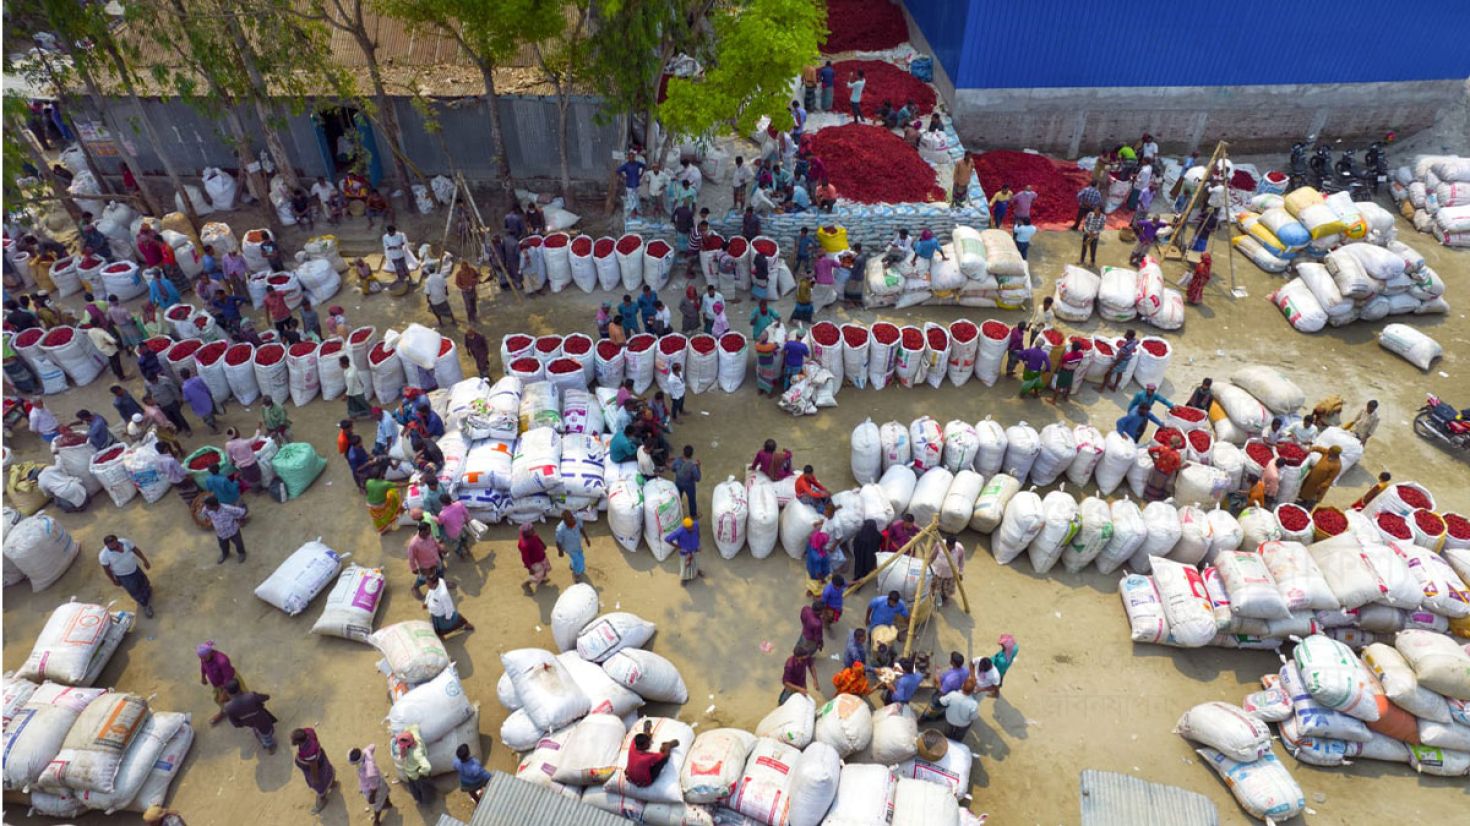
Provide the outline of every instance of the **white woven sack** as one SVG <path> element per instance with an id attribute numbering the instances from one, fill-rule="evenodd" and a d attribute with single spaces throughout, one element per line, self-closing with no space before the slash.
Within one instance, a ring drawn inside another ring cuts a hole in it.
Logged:
<path id="1" fill-rule="evenodd" d="M 725 806 L 759 823 L 788 824 L 793 770 L 801 755 L 798 750 L 779 741 L 763 737 L 755 745 L 747 759 L 744 771 Z"/>
<path id="2" fill-rule="evenodd" d="M 585 624 L 576 637 L 576 649 L 579 656 L 590 662 L 602 662 L 624 648 L 635 648 L 646 644 L 653 636 L 656 630 L 655 625 L 632 613 L 618 611 L 605 614 Z"/>
<path id="3" fill-rule="evenodd" d="M 255 591 L 256 596 L 292 616 L 301 613 L 315 596 L 337 575 L 343 560 L 351 554 L 339 554 L 318 540 L 305 542 L 285 560 Z"/>
<path id="4" fill-rule="evenodd" d="M 1100 497 L 1087 497 L 1077 505 L 1076 529 L 1063 549 L 1061 559 L 1064 569 L 1072 573 L 1079 572 L 1099 556 L 1111 541 L 1114 532 L 1110 505 Z"/>
<path id="5" fill-rule="evenodd" d="M 943 429 L 943 446 L 941 464 L 952 473 L 957 473 L 961 470 L 973 467 L 979 451 L 979 437 L 974 427 L 965 421 L 956 419 L 946 423 Z"/>
<path id="6" fill-rule="evenodd" d="M 908 505 L 907 511 L 913 515 L 917 525 L 927 525 L 942 509 L 945 498 L 954 480 L 954 474 L 942 467 L 933 467 L 926 471 L 918 481 Z"/>
<path id="7" fill-rule="evenodd" d="M 500 658 L 503 668 L 509 673 L 517 695 L 524 704 L 522 710 L 540 731 L 551 731 L 563 728 L 588 713 L 591 701 L 572 678 L 570 673 L 554 655 L 541 649 L 517 649 L 501 654 Z"/>
<path id="8" fill-rule="evenodd" d="M 1044 514 L 1041 497 L 1029 490 L 1020 492 L 1012 497 L 1006 507 L 1005 514 L 998 528 L 992 537 L 992 553 L 999 564 L 1008 564 L 1021 554 L 1044 527 Z"/>
<path id="9" fill-rule="evenodd" d="M 903 777 L 935 784 L 946 789 L 954 798 L 959 799 L 969 794 L 971 769 L 973 765 L 974 755 L 964 744 L 949 739 L 944 756 L 939 761 L 931 761 L 916 757 L 899 765 L 896 770 L 902 784 Z"/>
<path id="10" fill-rule="evenodd" d="M 1130 626 L 1130 637 L 1133 642 L 1157 644 L 1165 642 L 1168 638 L 1168 623 L 1164 613 L 1162 601 L 1157 589 L 1151 578 L 1140 574 L 1127 574 L 1119 581 L 1119 591 Z"/>
<path id="11" fill-rule="evenodd" d="M 643 489 L 644 513 L 644 538 L 657 561 L 663 561 L 675 550 L 673 545 L 665 541 L 665 537 L 677 529 L 683 517 L 681 501 L 677 488 L 671 480 L 656 478 L 648 480 Z"/>
<path id="12" fill-rule="evenodd" d="M 1198 704 L 1184 713 L 1175 726 L 1173 733 L 1218 750 L 1234 760 L 1248 762 L 1260 759 L 1271 751 L 1271 732 L 1264 722 L 1248 714 L 1237 705 L 1216 701 Z"/>
<path id="13" fill-rule="evenodd" d="M 1158 589 L 1172 640 L 1183 647 L 1201 647 L 1209 643 L 1216 633 L 1216 625 L 1212 607 L 1207 597 L 1202 578 L 1197 570 L 1189 566 L 1158 557 L 1150 559 L 1155 584 Z"/>
<path id="14" fill-rule="evenodd" d="M 596 618 L 600 605 L 600 600 L 595 588 L 586 583 L 574 583 L 559 596 L 553 607 L 551 615 L 551 630 L 559 651 L 571 651 L 577 647 L 578 638 L 583 629 Z"/>
<path id="15" fill-rule="evenodd" d="M 715 804 L 729 796 L 742 776 L 745 763 L 757 740 L 756 736 L 748 732 L 732 728 L 718 728 L 699 733 L 693 742 L 680 773 L 680 780 L 685 802 L 697 804 Z"/>
<path id="16" fill-rule="evenodd" d="M 754 559 L 764 559 L 774 550 L 780 531 L 780 507 L 775 485 L 758 474 L 747 487 L 748 516 L 747 521 L 747 541 Z"/>
<path id="17" fill-rule="evenodd" d="M 886 760 L 883 765 L 848 763 L 842 767 L 837 795 L 822 826 L 888 826 L 896 779 Z"/>
<path id="18" fill-rule="evenodd" d="M 1000 470 L 1024 483 L 1027 479 L 1031 469 L 1041 448 L 1039 434 L 1023 420 L 1005 429 L 1007 447 Z"/>
<path id="19" fill-rule="evenodd" d="M 869 747 L 873 736 L 873 723 L 871 709 L 862 699 L 850 694 L 838 694 L 822 706 L 817 712 L 814 733 L 814 743 L 824 744 L 835 750 L 839 757 L 846 757 Z"/>
<path id="20" fill-rule="evenodd" d="M 1075 446 L 1075 454 L 1065 470 L 1067 480 L 1078 487 L 1085 486 L 1092 478 L 1095 470 L 1102 460 L 1106 445 L 1105 437 L 1098 429 L 1086 424 L 1081 424 L 1072 429 L 1072 439 Z"/>
<path id="21" fill-rule="evenodd" d="M 34 783 L 58 752 L 81 712 L 94 700 L 102 695 L 106 689 L 76 688 L 49 682 L 35 690 L 28 701 L 16 712 L 5 732 L 4 788 L 8 791 L 20 791 Z"/>
<path id="22" fill-rule="evenodd" d="M 918 481 L 914 471 L 907 466 L 895 464 L 886 470 L 878 483 L 888 500 L 894 514 L 899 515 L 905 513 L 913 496 Z"/>
<path id="23" fill-rule="evenodd" d="M 975 502 L 970 527 L 978 532 L 988 534 L 994 531 L 1001 523 L 1010 502 L 1021 489 L 1021 482 L 1014 477 L 999 472 L 990 478 L 985 484 Z"/>
<path id="24" fill-rule="evenodd" d="M 902 777 L 896 783 L 893 801 L 893 826 L 957 826 L 960 821 L 960 811 L 957 798 L 938 785 L 921 779 Z"/>
<path id="25" fill-rule="evenodd" d="M 601 665 L 584 660 L 573 650 L 559 653 L 556 657 L 571 675 L 574 682 L 588 698 L 590 705 L 589 714 L 610 714 L 622 718 L 645 705 L 644 699 L 634 691 L 612 679 Z"/>
<path id="26" fill-rule="evenodd" d="M 149 716 L 128 747 L 118 766 L 111 793 L 87 791 L 76 792 L 76 798 L 88 808 L 111 813 L 128 806 L 140 792 L 172 740 L 189 725 L 190 714 L 174 712 L 154 712 Z"/>
<path id="27" fill-rule="evenodd" d="M 974 514 L 976 502 L 980 495 L 984 486 L 983 476 L 965 467 L 955 474 L 943 500 L 939 515 L 939 529 L 947 533 L 956 534 L 968 527 Z"/>
<path id="28" fill-rule="evenodd" d="M 390 732 L 395 735 L 417 725 L 425 743 L 436 741 L 449 734 L 461 723 L 472 715 L 474 710 L 466 695 L 454 665 L 452 663 L 433 679 L 415 687 L 396 699 L 389 711 L 387 721 Z"/>
<path id="29" fill-rule="evenodd" d="M 1300 543 L 1291 541 L 1268 541 L 1261 544 L 1258 551 L 1263 557 L 1290 611 L 1318 610 L 1333 611 L 1341 607 L 1307 548 Z"/>
<path id="30" fill-rule="evenodd" d="M 1296 816 L 1307 806 L 1300 788 L 1283 765 L 1270 753 L 1265 754 L 1260 760 L 1244 763 L 1232 759 L 1215 749 L 1205 748 L 1196 750 L 1202 760 L 1221 776 L 1242 808 L 1254 818 L 1274 822 L 1284 821 Z"/>
<path id="31" fill-rule="evenodd" d="M 1380 346 L 1403 358 L 1426 372 L 1433 361 L 1443 355 L 1443 349 L 1435 340 L 1413 327 L 1402 324 L 1388 324 L 1380 331 L 1379 338 Z"/>
<path id="32" fill-rule="evenodd" d="M 851 466 L 853 475 L 859 484 L 866 484 L 876 482 L 882 469 L 883 459 L 883 447 L 881 441 L 880 429 L 870 418 L 865 420 L 854 429 L 850 438 L 851 454 Z"/>
<path id="33" fill-rule="evenodd" d="M 1078 505 L 1073 496 L 1060 489 L 1048 493 L 1042 501 L 1043 526 L 1026 548 L 1033 570 L 1037 573 L 1045 573 L 1053 567 L 1078 529 Z"/>
<path id="34" fill-rule="evenodd" d="M 413 620 L 392 625 L 378 631 L 371 635 L 368 640 L 384 656 L 388 670 L 397 679 L 410 683 L 420 683 L 428 681 L 445 669 L 449 664 L 449 657 L 441 641 L 429 621 Z"/>
<path id="35" fill-rule="evenodd" d="M 896 421 L 890 421 L 879 427 L 879 440 L 881 467 L 884 472 L 894 465 L 908 465 L 912 460 L 912 451 L 909 428 Z"/>
<path id="36" fill-rule="evenodd" d="M 1040 486 L 1050 485 L 1067 469 L 1076 457 L 1077 447 L 1072 428 L 1062 423 L 1053 423 L 1044 427 L 1039 434 L 1039 451 L 1030 469 L 1030 483 Z"/>
<path id="37" fill-rule="evenodd" d="M 605 774 L 605 768 L 616 764 L 623 740 L 627 733 L 625 724 L 618 716 L 604 713 L 591 713 L 573 726 L 560 745 L 551 779 L 556 783 L 579 786 L 596 784 Z"/>
<path id="38" fill-rule="evenodd" d="M 1131 568 L 1146 573 L 1150 571 L 1151 557 L 1156 556 L 1164 557 L 1171 553 L 1178 542 L 1182 531 L 1178 511 L 1170 501 L 1148 502 L 1142 510 L 1142 518 L 1147 530 L 1147 536 L 1129 561 Z"/>
<path id="39" fill-rule="evenodd" d="M 386 580 L 381 569 L 368 568 L 355 564 L 349 564 L 330 591 L 321 613 L 311 631 L 315 634 L 335 636 L 367 643 L 372 634 L 375 615 L 380 604 Z"/>
<path id="40" fill-rule="evenodd" d="M 837 750 L 823 742 L 813 742 L 804 749 L 794 768 L 790 790 L 789 826 L 819 826 L 830 808 L 837 794 L 842 765 L 842 761 Z M 862 702 L 863 710 L 867 710 L 866 704 Z"/>
<path id="41" fill-rule="evenodd" d="M 1362 543 L 1361 551 L 1384 587 L 1384 591 L 1376 601 L 1392 607 L 1411 611 L 1419 608 L 1424 598 L 1421 581 L 1410 569 L 1407 561 L 1390 546 L 1379 542 L 1375 541 Z"/>
<path id="42" fill-rule="evenodd" d="M 805 748 L 812 740 L 814 731 L 816 708 L 814 701 L 806 694 L 794 693 L 784 703 L 761 719 L 755 728 L 755 733 L 758 737 L 772 739 L 796 749 Z"/>
<path id="43" fill-rule="evenodd" d="M 5 533 L 3 553 L 7 563 L 12 564 L 30 581 L 33 592 L 44 590 L 63 576 L 77 556 L 80 547 L 60 523 L 52 519 L 42 510 L 16 524 Z"/>
<path id="44" fill-rule="evenodd" d="M 1319 570 L 1342 608 L 1346 610 L 1353 610 L 1369 603 L 1381 600 L 1387 590 L 1363 552 L 1361 544 L 1354 534 L 1348 532 L 1310 545 L 1308 549 Z"/>
<path id="45" fill-rule="evenodd" d="M 650 702 L 683 703 L 688 699 L 687 687 L 677 669 L 669 660 L 655 653 L 635 648 L 624 648 L 603 662 L 603 669 L 616 683 L 632 690 Z"/>

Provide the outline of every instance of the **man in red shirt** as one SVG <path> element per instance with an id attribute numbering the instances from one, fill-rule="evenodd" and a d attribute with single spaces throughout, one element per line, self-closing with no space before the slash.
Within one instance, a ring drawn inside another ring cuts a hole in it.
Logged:
<path id="1" fill-rule="evenodd" d="M 831 495 L 829 490 L 816 479 L 813 466 L 805 465 L 801 474 L 796 481 L 794 487 L 794 492 L 797 499 L 807 505 L 815 508 L 819 511 L 823 510 Z"/>
<path id="2" fill-rule="evenodd" d="M 291 311 L 287 304 L 283 293 L 276 291 L 273 286 L 267 286 L 264 301 L 264 305 L 270 320 L 280 335 L 285 336 L 285 322 L 291 318 Z"/>
<path id="3" fill-rule="evenodd" d="M 150 228 L 145 227 L 139 231 L 136 240 L 136 245 L 143 260 L 145 268 L 160 267 L 163 260 L 162 245 Z"/>
<path id="4" fill-rule="evenodd" d="M 636 735 L 628 754 L 626 767 L 624 771 L 626 777 L 634 786 L 647 787 L 652 785 L 663 767 L 669 760 L 672 749 L 679 745 L 679 741 L 673 740 L 663 742 L 656 751 L 652 751 L 652 721 L 645 720 L 643 730 Z"/>

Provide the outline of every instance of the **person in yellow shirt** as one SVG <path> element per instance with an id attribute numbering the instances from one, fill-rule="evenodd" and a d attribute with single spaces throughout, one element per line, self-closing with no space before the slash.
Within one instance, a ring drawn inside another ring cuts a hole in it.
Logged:
<path id="1" fill-rule="evenodd" d="M 992 218 L 992 226 L 998 228 L 1003 225 L 1013 192 L 1010 186 L 1007 182 L 991 196 L 989 202 Z"/>

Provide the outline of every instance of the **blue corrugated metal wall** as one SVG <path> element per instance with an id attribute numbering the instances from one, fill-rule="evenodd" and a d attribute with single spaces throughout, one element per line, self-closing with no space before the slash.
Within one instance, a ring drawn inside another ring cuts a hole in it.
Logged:
<path id="1" fill-rule="evenodd" d="M 1470 0 L 1338 0 L 1329 4 L 1298 0 L 1181 0 L 1156 6 L 1076 0 L 902 0 L 957 88 L 1196 86 L 1439 80 L 1470 77 Z"/>

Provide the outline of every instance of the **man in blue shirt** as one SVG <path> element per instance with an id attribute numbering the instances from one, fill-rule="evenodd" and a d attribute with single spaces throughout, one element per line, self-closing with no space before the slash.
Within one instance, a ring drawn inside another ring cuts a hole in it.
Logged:
<path id="1" fill-rule="evenodd" d="M 892 687 L 885 692 L 884 699 L 885 703 L 894 703 L 907 704 L 912 700 L 923 680 L 924 675 L 915 670 L 911 659 L 901 659 L 898 664 L 904 673 L 896 679 Z"/>
<path id="2" fill-rule="evenodd" d="M 646 165 L 638 161 L 634 152 L 628 151 L 625 163 L 616 169 L 618 176 L 625 186 L 625 212 L 634 218 L 638 215 L 640 206 L 639 195 L 639 185 Z"/>
<path id="3" fill-rule="evenodd" d="M 415 419 L 418 427 L 423 434 L 431 438 L 439 438 L 445 435 L 445 426 L 441 417 L 429 407 L 422 407 L 415 410 Z"/>
<path id="4" fill-rule="evenodd" d="M 681 585 L 685 585 L 696 578 L 704 575 L 698 568 L 697 555 L 700 549 L 700 538 L 698 524 L 694 519 L 685 516 L 679 528 L 664 537 L 664 541 L 674 546 L 679 551 L 681 566 L 680 577 Z"/>
<path id="5" fill-rule="evenodd" d="M 84 409 L 78 411 L 77 416 L 78 423 L 86 428 L 88 442 L 94 449 L 99 451 L 111 445 L 115 440 L 108 427 L 108 422 L 101 416 Z"/>
<path id="6" fill-rule="evenodd" d="M 637 456 L 637 446 L 633 438 L 634 428 L 630 423 L 610 441 L 609 454 L 612 462 L 619 463 L 635 460 Z"/>
<path id="7" fill-rule="evenodd" d="M 210 466 L 209 471 L 204 480 L 203 487 L 221 503 L 227 505 L 234 505 L 240 500 L 240 490 L 237 484 L 222 473 L 222 469 L 220 463 L 215 463 Z"/>
<path id="8" fill-rule="evenodd" d="M 855 628 L 850 633 L 843 655 L 844 668 L 850 667 L 855 662 L 867 663 L 867 634 L 864 628 Z"/>
<path id="9" fill-rule="evenodd" d="M 478 804 L 491 777 L 490 773 L 484 768 L 481 762 L 473 757 L 468 744 L 462 744 L 457 747 L 452 765 L 458 775 L 461 790 L 465 792 Z"/>
<path id="10" fill-rule="evenodd" d="M 637 301 L 638 308 L 643 326 L 651 330 L 653 329 L 653 321 L 657 314 L 658 297 L 651 287 L 644 285 Z"/>
<path id="11" fill-rule="evenodd" d="M 1013 227 L 1013 237 L 1019 252 L 1024 261 L 1028 255 L 1029 245 L 1037 230 L 1029 218 L 1019 218 Z"/>
<path id="12" fill-rule="evenodd" d="M 1159 427 L 1163 426 L 1161 420 L 1150 411 L 1155 401 L 1161 402 L 1167 409 L 1171 409 L 1175 406 L 1169 399 L 1157 394 L 1156 385 L 1148 384 L 1143 391 L 1136 392 L 1128 404 L 1128 408 L 1131 412 L 1136 409 L 1139 414 Z"/>
<path id="13" fill-rule="evenodd" d="M 953 691 L 959 691 L 971 674 L 970 667 L 963 654 L 957 651 L 953 651 L 950 656 L 950 668 L 940 673 L 935 681 L 936 689 L 934 697 L 928 710 L 921 715 L 921 720 L 934 720 L 944 715 L 944 708 L 938 703 L 939 698 Z"/>
<path id="14" fill-rule="evenodd" d="M 907 619 L 909 615 L 909 609 L 902 600 L 900 592 L 892 589 L 886 596 L 875 597 L 869 604 L 864 623 L 870 634 L 875 627 L 887 625 L 897 626 L 899 617 Z"/>
<path id="15" fill-rule="evenodd" d="M 835 70 L 830 59 L 819 69 L 818 74 L 820 85 L 820 97 L 819 108 L 824 111 L 831 111 L 833 107 L 833 99 L 835 83 Z"/>
<path id="16" fill-rule="evenodd" d="M 640 333 L 641 329 L 639 319 L 638 308 L 630 295 L 625 294 L 617 310 L 618 314 L 622 317 L 622 321 L 625 333 L 630 336 Z"/>

